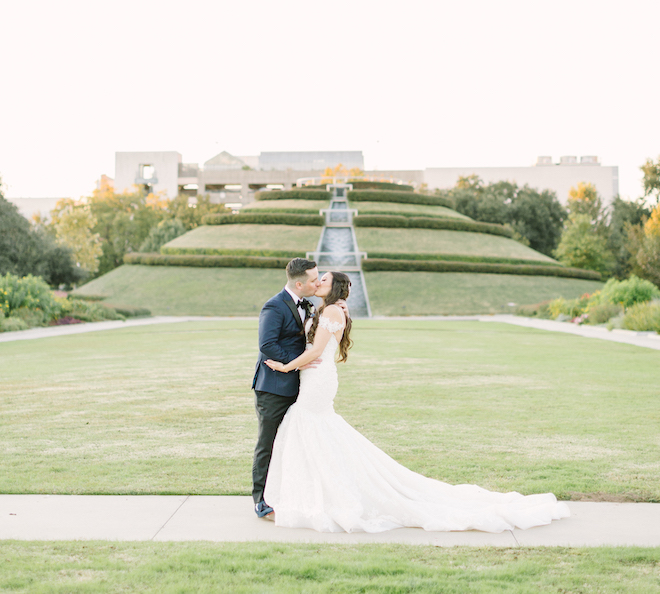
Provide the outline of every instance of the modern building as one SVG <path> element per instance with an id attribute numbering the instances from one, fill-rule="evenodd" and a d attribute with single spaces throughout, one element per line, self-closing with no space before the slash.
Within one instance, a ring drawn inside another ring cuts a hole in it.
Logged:
<path id="1" fill-rule="evenodd" d="M 115 187 L 119 192 L 137 185 L 153 192 L 163 192 L 171 198 L 181 193 L 190 195 L 209 194 L 213 201 L 246 204 L 253 200 L 254 192 L 265 189 L 291 188 L 302 178 L 320 178 L 323 171 L 341 164 L 347 169 L 358 168 L 364 171 L 364 159 L 361 151 L 313 152 L 262 152 L 259 156 L 239 157 L 224 151 L 201 165 L 183 162 L 181 153 L 172 152 L 117 152 L 116 158 Z M 365 171 L 365 176 L 374 179 L 393 180 L 419 187 L 424 183 L 428 189 L 448 189 L 454 186 L 461 176 L 477 175 L 485 182 L 508 181 L 542 190 L 547 189 L 554 191 L 561 203 L 566 203 L 569 190 L 580 182 L 593 183 L 606 205 L 618 194 L 618 166 L 601 166 L 596 156 L 561 157 L 556 164 L 551 157 L 539 157 L 535 165 L 524 167 L 485 167 L 429 168 L 422 170 Z"/>

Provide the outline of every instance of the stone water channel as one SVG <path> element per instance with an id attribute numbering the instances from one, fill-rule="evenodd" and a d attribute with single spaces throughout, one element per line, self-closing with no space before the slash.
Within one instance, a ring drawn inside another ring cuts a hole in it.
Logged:
<path id="1" fill-rule="evenodd" d="M 352 223 L 352 219 L 355 212 L 348 208 L 345 196 L 350 186 L 335 184 L 329 187 L 333 192 L 330 208 L 324 212 L 326 219 L 316 252 L 307 255 L 316 260 L 321 274 L 328 271 L 341 271 L 348 275 L 351 281 L 351 291 L 348 301 L 348 305 L 353 318 L 372 317 L 365 283 L 361 265 L 362 254 L 358 250 L 357 241 Z"/>

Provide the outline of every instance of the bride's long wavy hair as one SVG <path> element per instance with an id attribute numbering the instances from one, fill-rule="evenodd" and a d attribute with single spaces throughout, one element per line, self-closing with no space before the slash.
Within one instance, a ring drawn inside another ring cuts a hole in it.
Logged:
<path id="1" fill-rule="evenodd" d="M 350 290 L 351 283 L 349 278 L 346 274 L 339 272 L 331 272 L 332 278 L 332 283 L 330 291 L 324 299 L 324 303 L 319 309 L 315 316 L 307 338 L 309 343 L 313 343 L 318 326 L 320 317 L 326 307 L 335 303 L 340 299 L 347 300 Z M 352 325 L 350 317 L 346 317 L 346 325 L 338 349 L 338 362 L 344 362 L 347 360 L 348 350 L 352 347 L 353 342 L 350 338 L 350 333 Z"/>

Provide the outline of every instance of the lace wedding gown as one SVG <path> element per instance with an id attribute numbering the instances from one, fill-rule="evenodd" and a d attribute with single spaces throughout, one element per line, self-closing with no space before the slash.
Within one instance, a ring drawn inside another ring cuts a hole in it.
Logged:
<path id="1" fill-rule="evenodd" d="M 300 390 L 297 402 L 290 407 L 279 428 L 273 449 L 265 490 L 265 501 L 275 509 L 276 526 L 309 528 L 322 532 L 379 532 L 402 527 L 419 527 L 431 531 L 454 531 L 477 530 L 496 533 L 516 528 L 524 529 L 545 524 L 570 515 L 567 505 L 558 502 L 553 494 L 522 495 L 516 492 L 506 493 L 490 492 L 475 485 L 452 485 L 425 477 L 402 466 L 374 445 L 334 412 L 333 403 L 338 387 L 335 354 L 338 344 L 333 333 L 316 368 L 304 370 L 300 373 Z M 321 315 L 319 325 L 332 333 L 339 331 L 343 326 Z"/>

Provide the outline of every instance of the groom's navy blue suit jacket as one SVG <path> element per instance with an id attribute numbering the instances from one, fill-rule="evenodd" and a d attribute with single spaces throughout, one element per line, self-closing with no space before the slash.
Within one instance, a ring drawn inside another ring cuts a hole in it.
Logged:
<path id="1" fill-rule="evenodd" d="M 270 299 L 262 308 L 259 320 L 259 356 L 256 366 L 252 388 L 257 390 L 292 398 L 297 395 L 299 390 L 299 372 L 282 373 L 271 370 L 264 362 L 267 358 L 287 364 L 305 351 L 305 336 L 303 330 L 303 324 L 291 296 L 285 289 Z"/>

